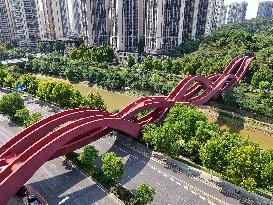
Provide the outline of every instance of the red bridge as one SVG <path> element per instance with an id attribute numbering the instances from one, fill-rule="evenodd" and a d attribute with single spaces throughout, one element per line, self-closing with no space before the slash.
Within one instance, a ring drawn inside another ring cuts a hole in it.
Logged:
<path id="1" fill-rule="evenodd" d="M 143 97 L 132 103 L 116 114 L 112 114 L 108 112 L 94 109 L 73 109 L 58 113 L 46 118 L 27 128 L 5 144 L 0 149 L 0 204 L 4 205 L 33 175 L 45 162 L 78 149 L 108 134 L 113 128 L 124 132 L 134 138 L 138 138 L 142 127 L 150 123 L 154 123 L 162 121 L 170 108 L 176 103 L 202 105 L 215 98 L 237 84 L 242 79 L 254 57 L 242 56 L 238 56 L 229 64 L 224 72 L 220 74 L 216 74 L 205 77 L 190 76 L 182 80 L 173 90 L 168 96 Z M 154 109 L 150 113 L 140 119 L 134 121 L 130 120 L 138 113 L 149 109 Z"/>

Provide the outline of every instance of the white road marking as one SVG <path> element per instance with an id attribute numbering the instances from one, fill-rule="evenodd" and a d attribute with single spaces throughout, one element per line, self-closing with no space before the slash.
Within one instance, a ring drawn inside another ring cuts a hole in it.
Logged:
<path id="1" fill-rule="evenodd" d="M 69 198 L 67 195 L 67 197 L 60 201 L 59 204 L 60 205 L 60 204 L 64 204 L 64 202 L 65 202 L 70 199 Z"/>

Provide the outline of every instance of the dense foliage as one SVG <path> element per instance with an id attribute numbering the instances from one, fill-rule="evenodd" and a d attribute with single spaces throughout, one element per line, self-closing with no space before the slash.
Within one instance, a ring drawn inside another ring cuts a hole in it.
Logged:
<path id="1" fill-rule="evenodd" d="M 0 100 L 0 114 L 3 114 L 8 116 L 11 120 L 12 121 L 17 123 L 22 126 L 27 127 L 33 124 L 42 118 L 41 114 L 37 112 L 30 114 L 28 109 L 25 107 L 24 102 L 21 96 L 17 93 L 11 93 L 3 96 Z"/>
<path id="2" fill-rule="evenodd" d="M 93 60 L 98 58 L 96 57 L 92 57 L 94 54 L 82 45 L 79 49 L 73 49 L 70 54 L 70 58 L 67 56 L 62 56 L 54 52 L 48 56 L 40 58 L 35 58 L 28 62 L 25 69 L 26 72 L 39 73 L 55 77 L 61 77 L 67 79 L 72 82 L 88 81 L 90 85 L 95 85 L 105 88 L 103 89 L 123 91 L 128 89 L 152 93 L 162 93 L 167 94 L 178 81 L 178 77 L 170 80 L 166 80 L 166 76 L 171 75 L 167 73 L 172 63 L 169 58 L 165 61 L 154 61 L 148 57 L 142 64 L 138 65 L 134 64 L 134 59 L 129 60 L 128 67 L 117 67 L 108 66 L 110 59 L 109 59 L 104 62 Z M 152 71 L 154 65 L 158 70 Z M 110 51 L 107 52 L 112 55 Z"/>
<path id="3" fill-rule="evenodd" d="M 155 150 L 163 152 L 173 157 L 177 157 L 181 155 L 189 158 L 195 162 L 219 173 L 226 179 L 235 184 L 243 187 L 252 192 L 256 188 L 262 188 L 272 190 L 273 186 L 273 177 L 271 168 L 273 163 L 273 150 L 261 150 L 258 144 L 252 142 L 247 139 L 243 139 L 239 134 L 230 134 L 227 130 L 221 131 L 218 125 L 209 122 L 203 114 L 195 108 L 182 105 L 178 105 L 170 110 L 163 124 L 151 125 L 146 126 L 142 131 L 142 140 L 147 144 L 153 147 Z"/>
<path id="4" fill-rule="evenodd" d="M 17 47 L 14 43 L 8 42 L 7 42 L 3 44 L 0 44 L 0 60 L 15 59 L 16 59 L 20 58 L 25 57 L 25 51 L 22 49 Z"/>
<path id="5" fill-rule="evenodd" d="M 119 182 L 124 173 L 124 168 L 125 170 L 124 164 L 121 157 L 118 157 L 115 153 L 111 152 L 107 153 L 102 157 L 102 163 L 103 161 L 102 168 L 102 172 L 103 172 L 105 176 L 109 177 L 109 178 L 114 180 L 117 182 Z"/>
<path id="6" fill-rule="evenodd" d="M 97 108 L 105 110 L 106 107 L 102 98 L 98 93 L 94 93 L 90 92 L 87 96 L 83 96 L 77 91 L 73 88 L 72 84 L 61 81 L 49 80 L 39 80 L 34 76 L 30 74 L 24 74 L 16 67 L 11 66 L 11 67 L 4 66 L 0 66 L 0 85 L 11 88 L 16 88 L 20 84 L 24 84 L 27 92 L 37 96 L 42 100 L 45 100 L 54 103 L 63 108 L 66 107 L 66 108 L 70 107 L 77 108 L 79 107 L 84 108 Z"/>
<path id="7" fill-rule="evenodd" d="M 145 184 L 141 184 L 136 190 L 137 194 L 133 204 L 136 205 L 146 205 L 152 203 L 154 198 L 155 194 L 156 193 L 154 188 Z"/>
<path id="8" fill-rule="evenodd" d="M 85 166 L 87 167 L 91 167 L 91 169 L 94 165 L 96 158 L 97 160 L 98 154 L 99 153 L 94 147 L 94 146 L 89 145 L 84 148 L 84 149 L 80 154 L 78 158 L 81 163 Z"/>

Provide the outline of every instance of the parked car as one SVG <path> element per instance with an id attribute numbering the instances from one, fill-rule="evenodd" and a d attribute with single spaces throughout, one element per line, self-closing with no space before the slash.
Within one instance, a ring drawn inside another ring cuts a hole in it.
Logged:
<path id="1" fill-rule="evenodd" d="M 42 205 L 39 200 L 38 200 L 36 196 L 32 195 L 28 196 L 28 197 L 27 201 L 28 199 L 28 204 L 31 205 Z"/>

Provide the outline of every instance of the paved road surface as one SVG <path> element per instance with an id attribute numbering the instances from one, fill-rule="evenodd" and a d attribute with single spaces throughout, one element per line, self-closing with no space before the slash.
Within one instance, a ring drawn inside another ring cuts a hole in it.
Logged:
<path id="1" fill-rule="evenodd" d="M 203 183 L 188 177 L 184 174 L 178 173 L 166 168 L 161 164 L 135 151 L 112 138 L 107 136 L 92 143 L 100 152 L 100 155 L 110 151 L 115 153 L 123 158 L 126 165 L 125 173 L 121 181 L 122 184 L 129 189 L 134 191 L 142 183 L 146 183 L 156 188 L 156 196 L 153 205 L 159 205 L 157 204 L 168 205 L 166 204 L 173 205 L 181 204 L 190 205 L 205 205 L 210 204 L 233 205 L 242 204 L 237 200 L 225 196 L 215 189 Z"/>
<path id="2" fill-rule="evenodd" d="M 65 161 L 61 157 L 56 159 L 48 162 L 43 165 L 28 182 L 31 186 L 37 190 L 45 199 L 49 205 L 56 205 L 60 204 L 69 205 L 88 205 L 92 204 L 103 205 L 110 205 L 120 204 L 118 201 L 106 192 L 97 184 L 78 170 L 72 167 Z M 23 129 L 16 126 L 12 123 L 4 116 L 0 115 L 0 145 L 7 141 L 15 135 Z M 51 108 L 42 107 L 37 104 L 30 101 L 26 101 L 27 107 L 33 112 L 40 111 L 45 117 L 53 113 L 50 112 Z M 5 93 L 0 92 L 0 97 Z"/>

